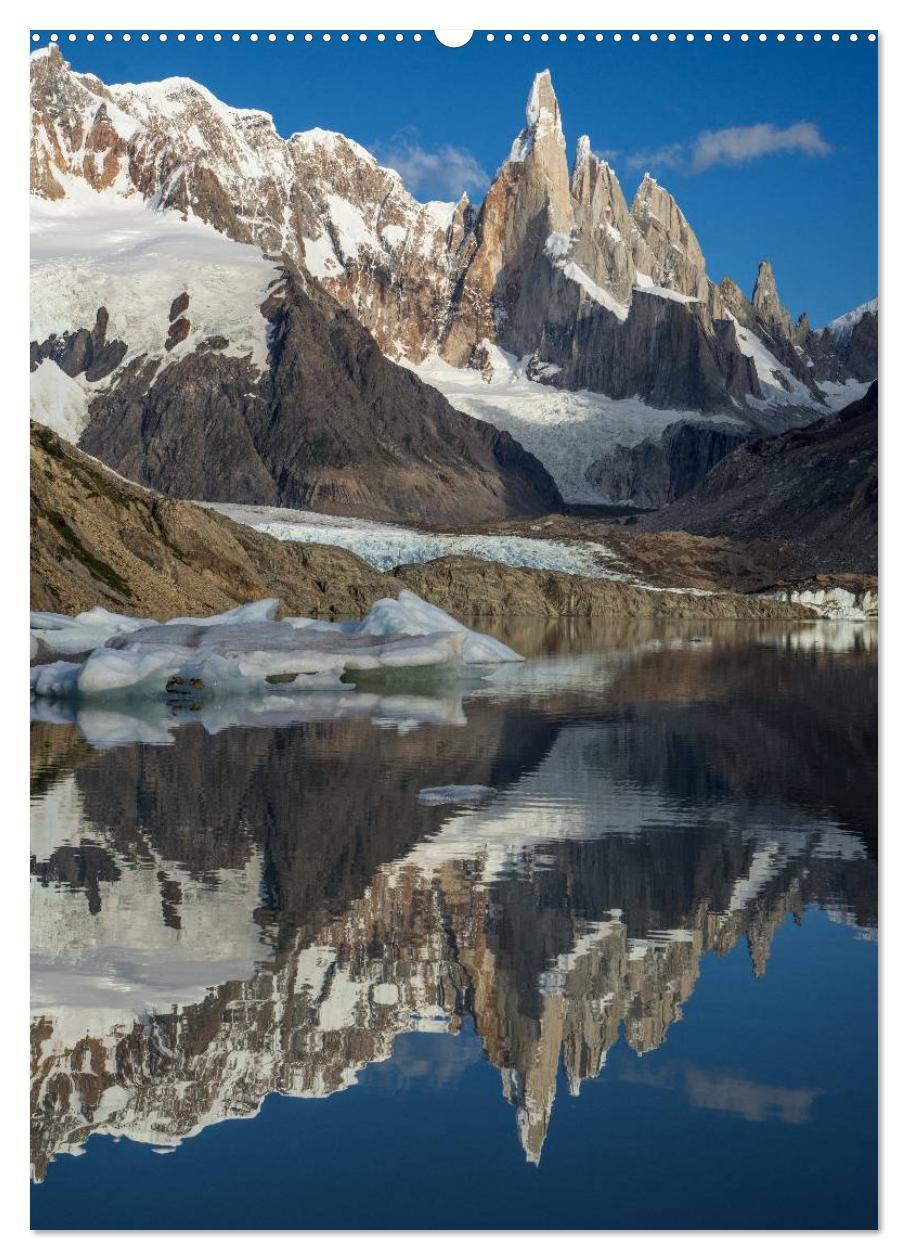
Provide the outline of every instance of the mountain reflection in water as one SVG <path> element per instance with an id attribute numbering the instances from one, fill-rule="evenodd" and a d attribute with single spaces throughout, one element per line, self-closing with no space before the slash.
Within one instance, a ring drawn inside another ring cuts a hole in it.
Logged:
<path id="1" fill-rule="evenodd" d="M 607 1053 L 621 1041 L 640 1055 L 661 1047 L 698 983 L 706 954 L 724 955 L 745 938 L 755 978 L 765 973 L 778 926 L 815 905 L 858 938 L 873 938 L 876 924 L 876 631 L 866 625 L 654 627 L 515 622 L 492 631 L 532 656 L 525 664 L 422 684 L 420 694 L 379 693 L 372 680 L 356 692 L 176 709 L 37 711 L 32 729 L 32 1174 L 39 1183 L 58 1154 L 80 1152 L 94 1133 L 168 1149 L 225 1119 L 256 1116 L 267 1094 L 320 1099 L 355 1086 L 363 1069 L 392 1057 L 400 1034 L 474 1032 L 489 1063 L 499 1072 L 526 1160 L 539 1165 L 560 1086 L 570 1096 L 605 1071 Z M 747 1081 L 704 1061 L 660 1066 L 659 1054 L 621 1062 L 620 1078 L 657 1091 L 682 1091 L 691 1107 L 793 1126 L 808 1125 L 820 1088 Z"/>

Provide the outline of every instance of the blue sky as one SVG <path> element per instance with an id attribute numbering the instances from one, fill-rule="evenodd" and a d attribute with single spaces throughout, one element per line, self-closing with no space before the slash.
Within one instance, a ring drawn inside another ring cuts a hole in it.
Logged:
<path id="1" fill-rule="evenodd" d="M 771 258 L 783 300 L 796 316 L 806 308 L 815 327 L 877 293 L 877 44 L 860 41 L 758 42 L 755 32 L 747 43 L 642 41 L 566 42 L 488 42 L 478 34 L 462 49 L 446 49 L 427 31 L 420 42 L 358 42 L 286 40 L 233 42 L 153 40 L 63 44 L 64 54 L 77 70 L 93 72 L 107 82 L 142 81 L 180 74 L 197 79 L 230 104 L 268 110 L 282 135 L 316 126 L 343 132 L 402 170 L 416 196 L 451 199 L 466 182 L 473 200 L 480 200 L 484 177 L 493 175 L 522 124 L 526 96 L 534 72 L 550 68 L 560 102 L 570 154 L 579 134 L 590 134 L 593 149 L 610 156 L 629 201 L 645 166 L 674 194 L 701 241 L 712 277 L 731 275 L 749 292 L 760 258 Z"/>

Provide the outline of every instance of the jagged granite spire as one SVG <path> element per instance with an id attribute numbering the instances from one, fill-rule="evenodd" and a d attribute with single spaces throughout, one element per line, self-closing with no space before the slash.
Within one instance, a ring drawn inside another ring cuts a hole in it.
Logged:
<path id="1" fill-rule="evenodd" d="M 609 164 L 592 152 L 588 136 L 581 136 L 578 141 L 570 184 L 576 226 L 572 257 L 589 277 L 625 305 L 631 301 L 633 288 L 637 281 L 637 269 L 647 271 L 648 256 L 643 242 L 632 220 L 616 174 Z"/>
<path id="2" fill-rule="evenodd" d="M 563 152 L 565 148 L 565 141 L 562 129 L 560 108 L 555 94 L 550 71 L 546 69 L 536 74 L 531 87 L 526 106 L 526 126 L 514 140 L 508 161 L 513 162 L 523 162 L 536 147 L 551 145 Z"/>
<path id="3" fill-rule="evenodd" d="M 778 295 L 774 273 L 769 260 L 763 259 L 759 265 L 751 301 L 754 309 L 761 322 L 775 335 L 789 341 L 792 337 L 793 329 L 790 313 L 781 303 Z"/>
<path id="4" fill-rule="evenodd" d="M 706 263 L 700 244 L 674 197 L 647 172 L 644 176 L 633 199 L 631 214 L 640 233 L 655 257 L 659 271 L 654 277 L 656 282 L 691 296 L 706 297 Z"/>

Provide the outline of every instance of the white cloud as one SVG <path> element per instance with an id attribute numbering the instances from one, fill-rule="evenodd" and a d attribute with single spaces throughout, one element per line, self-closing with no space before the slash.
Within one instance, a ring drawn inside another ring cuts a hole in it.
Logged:
<path id="1" fill-rule="evenodd" d="M 777 153 L 799 153 L 810 158 L 828 155 L 833 150 L 813 122 L 801 121 L 784 128 L 766 123 L 701 132 L 693 142 L 669 144 L 649 151 L 643 150 L 628 156 L 628 164 L 635 169 L 650 169 L 657 173 L 668 168 L 697 174 L 715 165 L 740 165 Z"/>
<path id="2" fill-rule="evenodd" d="M 634 169 L 646 169 L 658 172 L 667 169 L 682 169 L 687 163 L 684 146 L 678 143 L 650 150 L 641 150 L 629 155 L 627 159 L 628 165 Z"/>
<path id="3" fill-rule="evenodd" d="M 814 123 L 801 121 L 782 129 L 770 124 L 757 124 L 752 126 L 702 132 L 694 144 L 691 166 L 694 171 L 701 171 L 718 164 L 731 165 L 749 162 L 768 155 L 781 152 L 799 153 L 810 157 L 825 156 L 831 152 L 831 146 L 825 141 Z"/>
<path id="4" fill-rule="evenodd" d="M 386 144 L 378 144 L 373 148 L 380 161 L 398 172 L 409 190 L 414 194 L 434 198 L 458 198 L 462 192 L 484 193 L 490 181 L 488 175 L 472 153 L 445 143 L 434 151 L 423 148 L 415 131 L 408 129 L 397 134 Z"/>

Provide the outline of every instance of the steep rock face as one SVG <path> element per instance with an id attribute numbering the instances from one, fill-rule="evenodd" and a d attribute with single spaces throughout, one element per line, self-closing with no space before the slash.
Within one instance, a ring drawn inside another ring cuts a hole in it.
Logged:
<path id="1" fill-rule="evenodd" d="M 620 304 L 630 304 L 639 269 L 643 271 L 650 261 L 649 252 L 629 211 L 617 176 L 609 164 L 591 151 L 588 137 L 582 136 L 578 142 L 571 178 L 571 192 L 576 230 L 573 254 L 579 267 L 598 285 L 610 292 Z"/>
<path id="2" fill-rule="evenodd" d="M 834 320 L 824 328 L 813 331 L 807 326 L 803 340 L 804 351 L 809 358 L 815 372 L 823 378 L 838 381 L 853 379 L 863 382 L 875 379 L 877 372 L 878 344 L 878 302 L 873 300 Z"/>
<path id="3" fill-rule="evenodd" d="M 757 317 L 773 334 L 777 340 L 791 342 L 793 333 L 793 327 L 790 313 L 780 302 L 777 291 L 775 278 L 770 262 L 765 260 L 760 262 L 751 299 L 751 304 Z"/>
<path id="4" fill-rule="evenodd" d="M 777 403 L 787 401 L 799 406 L 821 404 L 825 399 L 816 381 L 838 379 L 815 372 L 803 348 L 810 331 L 806 315 L 801 315 L 796 328 L 792 325 L 790 313 L 780 302 L 771 265 L 765 260 L 759 264 L 751 301 L 747 299 L 738 285 L 727 276 L 718 287 L 718 299 L 725 317 L 732 320 L 737 342 L 743 353 L 756 356 L 750 359 L 759 383 L 755 396 L 774 398 Z"/>
<path id="5" fill-rule="evenodd" d="M 287 269 L 264 307 L 269 326 L 269 370 L 261 374 L 247 359 L 204 348 L 164 365 L 142 358 L 129 361 L 109 388 L 92 400 L 81 446 L 124 475 L 163 492 L 184 498 L 272 504 L 419 522 L 461 524 L 496 516 L 529 513 L 561 502 L 556 488 L 544 468 L 505 433 L 457 412 L 435 391 L 382 355 L 371 335 L 332 299 L 300 273 Z"/>
<path id="6" fill-rule="evenodd" d="M 805 557 L 805 573 L 836 572 L 875 573 L 877 569 L 877 475 L 878 421 L 877 390 L 874 382 L 863 399 L 807 428 L 745 444 L 717 464 L 703 482 L 686 496 L 647 519 L 647 529 L 682 529 L 693 533 L 744 538 L 777 538 L 793 542 Z"/>
<path id="7" fill-rule="evenodd" d="M 747 430 L 682 422 L 671 425 L 658 439 L 643 442 L 631 447 L 619 446 L 607 457 L 591 465 L 588 476 L 612 501 L 631 503 L 638 507 L 659 507 L 684 495 L 703 479 L 712 467 L 749 437 Z"/>
<path id="8" fill-rule="evenodd" d="M 479 212 L 472 239 L 465 244 L 465 266 L 454 291 L 452 307 L 442 343 L 442 353 L 454 363 L 466 364 L 476 347 L 487 337 L 520 354 L 526 344 L 539 342 L 554 279 L 547 251 L 552 249 L 550 242 L 568 236 L 574 226 L 560 109 L 547 71 L 535 77 L 527 104 L 526 126 L 515 140 L 509 156 L 495 178 Z"/>
<path id="9" fill-rule="evenodd" d="M 623 322 L 601 306 L 589 304 L 578 317 L 559 328 L 548 328 L 539 352 L 541 359 L 564 364 L 552 381 L 558 386 L 573 389 L 587 389 L 617 398 L 639 395 L 657 407 L 686 407 L 706 411 L 731 411 L 729 399 L 758 395 L 760 387 L 753 361 L 740 352 L 729 321 L 712 321 L 704 304 L 670 300 L 645 289 L 638 292 Z"/>
<path id="10" fill-rule="evenodd" d="M 678 293 L 705 301 L 709 299 L 709 289 L 703 252 L 694 233 L 673 197 L 647 173 L 644 177 L 634 197 L 631 213 L 643 240 L 650 250 L 652 270 L 648 273 L 654 282 Z"/>

